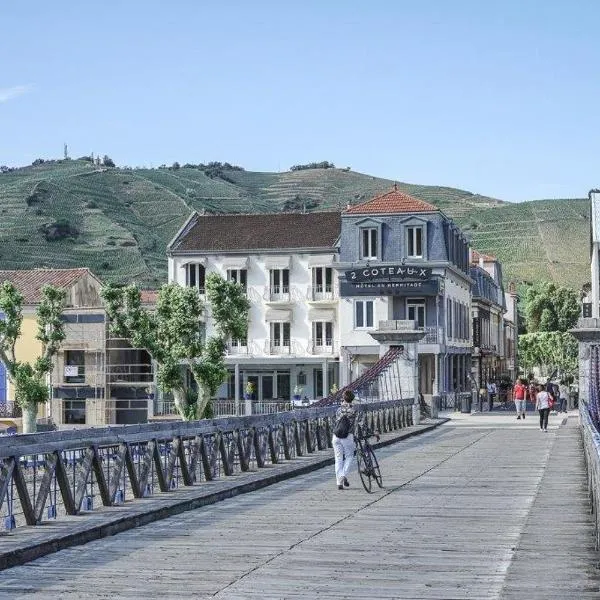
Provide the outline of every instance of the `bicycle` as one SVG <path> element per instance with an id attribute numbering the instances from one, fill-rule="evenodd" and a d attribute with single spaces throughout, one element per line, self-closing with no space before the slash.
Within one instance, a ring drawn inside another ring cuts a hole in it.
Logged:
<path id="1" fill-rule="evenodd" d="M 382 477 L 378 462 L 374 452 L 368 440 L 371 437 L 376 437 L 379 441 L 379 435 L 375 433 L 360 433 L 355 437 L 356 449 L 356 456 L 359 475 L 364 489 L 370 494 L 372 490 L 372 480 L 375 480 L 379 488 L 383 488 Z"/>

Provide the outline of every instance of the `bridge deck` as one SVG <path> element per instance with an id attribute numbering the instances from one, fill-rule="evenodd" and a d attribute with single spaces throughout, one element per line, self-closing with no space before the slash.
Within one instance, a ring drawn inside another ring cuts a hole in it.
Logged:
<path id="1" fill-rule="evenodd" d="M 597 599 L 600 595 L 598 560 L 587 502 L 585 471 L 576 417 L 570 417 L 565 427 L 555 415 L 548 435 L 539 431 L 533 415 L 523 423 L 507 415 L 460 417 L 432 432 L 378 450 L 386 489 L 367 496 L 354 473 L 349 491 L 336 490 L 330 467 L 257 491 L 46 557 L 0 573 L 0 598 L 171 598 L 182 594 L 195 598 L 460 598 Z"/>

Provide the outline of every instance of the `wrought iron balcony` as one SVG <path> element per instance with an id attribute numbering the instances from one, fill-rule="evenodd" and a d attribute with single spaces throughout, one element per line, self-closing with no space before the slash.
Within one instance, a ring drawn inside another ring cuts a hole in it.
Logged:
<path id="1" fill-rule="evenodd" d="M 292 354 L 292 341 L 289 339 L 270 339 L 265 341 L 265 354 L 275 355 L 288 354 Z"/>
<path id="2" fill-rule="evenodd" d="M 443 332 L 442 328 L 428 326 L 420 328 L 420 330 L 425 332 L 425 335 L 419 343 L 426 344 L 435 344 L 442 343 L 443 337 Z"/>
<path id="3" fill-rule="evenodd" d="M 290 287 L 287 285 L 275 285 L 273 286 L 267 286 L 263 296 L 265 301 L 274 302 L 290 302 L 291 300 Z"/>
<path id="4" fill-rule="evenodd" d="M 328 355 L 333 354 L 335 350 L 334 345 L 333 339 L 329 338 L 316 338 L 309 341 L 308 350 L 309 348 L 309 353 L 319 355 Z"/>
<path id="5" fill-rule="evenodd" d="M 314 285 L 309 287 L 307 293 L 307 300 L 315 302 L 333 302 L 337 300 L 337 293 L 335 287 L 331 284 L 327 284 L 325 285 Z"/>

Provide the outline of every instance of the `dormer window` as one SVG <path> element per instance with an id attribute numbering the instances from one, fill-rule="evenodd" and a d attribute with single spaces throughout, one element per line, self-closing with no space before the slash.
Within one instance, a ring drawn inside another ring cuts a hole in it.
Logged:
<path id="1" fill-rule="evenodd" d="M 407 236 L 407 258 L 423 258 L 423 226 L 410 226 L 406 228 Z"/>
<path id="2" fill-rule="evenodd" d="M 361 228 L 361 249 L 360 258 L 366 260 L 378 258 L 378 229 L 373 227 L 374 228 Z"/>

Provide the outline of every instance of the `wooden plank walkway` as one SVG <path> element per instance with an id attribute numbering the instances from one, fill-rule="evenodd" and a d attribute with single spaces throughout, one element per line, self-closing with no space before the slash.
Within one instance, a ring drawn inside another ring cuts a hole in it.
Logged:
<path id="1" fill-rule="evenodd" d="M 368 496 L 360 487 L 355 473 L 349 490 L 337 491 L 330 467 L 259 490 L 75 548 L 65 550 L 25 565 L 0 572 L 0 598 L 172 598 L 177 597 L 239 599 L 262 598 L 348 598 L 449 599 L 460 598 L 555 599 L 600 597 L 598 554 L 593 548 L 593 533 L 585 493 L 585 475 L 575 416 L 559 429 L 561 419 L 553 415 L 549 433 L 541 433 L 534 418 L 516 422 L 513 415 L 461 416 L 434 431 L 378 450 L 386 488 Z"/>

